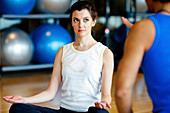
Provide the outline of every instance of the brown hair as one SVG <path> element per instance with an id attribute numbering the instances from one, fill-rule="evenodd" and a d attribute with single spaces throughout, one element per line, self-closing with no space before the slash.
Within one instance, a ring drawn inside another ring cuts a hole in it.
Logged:
<path id="1" fill-rule="evenodd" d="M 70 14 L 70 19 L 72 22 L 72 13 L 76 10 L 80 11 L 84 9 L 87 9 L 91 15 L 91 16 L 94 21 L 97 17 L 97 12 L 95 8 L 94 4 L 88 1 L 77 1 L 79 2 L 75 2 L 71 7 Z"/>

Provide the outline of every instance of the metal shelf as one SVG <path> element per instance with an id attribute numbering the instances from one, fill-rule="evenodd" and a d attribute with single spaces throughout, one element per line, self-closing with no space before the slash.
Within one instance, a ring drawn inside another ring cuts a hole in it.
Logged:
<path id="1" fill-rule="evenodd" d="M 52 18 L 69 18 L 69 14 L 36 14 L 22 15 L 18 15 L 6 14 L 2 14 L 1 17 L 4 18 L 12 18 L 10 19 L 17 18 L 30 19 L 39 19 Z"/>
<path id="2" fill-rule="evenodd" d="M 20 14 L 19 15 L 13 14 L 0 14 L 0 18 L 9 19 L 44 19 L 55 18 L 59 19 L 60 18 L 67 18 L 67 19 L 69 18 L 69 14 L 22 14 L 24 15 Z M 12 66 L 0 66 L 0 72 L 7 72 L 18 71 L 31 70 L 42 69 L 53 68 L 53 64 L 30 64 L 26 65 Z"/>
<path id="3" fill-rule="evenodd" d="M 30 65 L 26 65 L 12 66 L 7 66 L 1 67 L 1 71 L 4 72 L 16 71 L 29 70 L 38 69 L 42 69 L 53 68 L 53 64 L 28 64 Z"/>

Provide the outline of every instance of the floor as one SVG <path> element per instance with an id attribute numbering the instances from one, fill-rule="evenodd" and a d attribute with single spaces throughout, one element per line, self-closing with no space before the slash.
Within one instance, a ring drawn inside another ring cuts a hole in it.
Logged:
<path id="1" fill-rule="evenodd" d="M 3 96 L 8 95 L 15 95 L 30 96 L 40 92 L 46 89 L 48 86 L 49 81 L 51 76 L 51 71 L 53 70 L 36 70 L 36 71 L 16 72 L 4 73 L 1 75 L 0 82 L 1 91 L 0 96 L 1 96 L 0 103 L 0 113 L 8 113 L 9 108 L 11 104 L 5 102 L 2 98 Z M 139 73 L 137 79 L 134 89 L 133 96 L 133 107 L 134 113 L 153 113 L 151 112 L 152 108 L 152 104 L 147 92 L 144 79 L 142 73 Z M 58 109 L 60 97 L 61 92 L 58 92 L 54 100 L 52 101 L 40 104 L 36 104 L 39 105 L 54 108 Z M 113 76 L 112 95 L 112 100 L 111 104 L 112 108 L 110 109 L 108 109 L 110 113 L 118 113 L 115 103 L 114 98 L 114 92 L 115 74 L 116 74 L 115 72 Z"/>

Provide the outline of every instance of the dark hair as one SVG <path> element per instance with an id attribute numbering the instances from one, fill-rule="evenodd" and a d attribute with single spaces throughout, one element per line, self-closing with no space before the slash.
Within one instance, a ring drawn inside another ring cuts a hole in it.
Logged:
<path id="1" fill-rule="evenodd" d="M 79 2 L 75 2 L 71 7 L 70 12 L 70 20 L 72 20 L 72 13 L 76 10 L 80 11 L 84 9 L 87 9 L 91 15 L 91 16 L 94 21 L 97 17 L 97 12 L 95 8 L 94 4 L 88 1 L 77 1 Z"/>
<path id="2" fill-rule="evenodd" d="M 170 2 L 170 0 L 152 0 L 155 1 L 160 1 L 161 3 Z"/>

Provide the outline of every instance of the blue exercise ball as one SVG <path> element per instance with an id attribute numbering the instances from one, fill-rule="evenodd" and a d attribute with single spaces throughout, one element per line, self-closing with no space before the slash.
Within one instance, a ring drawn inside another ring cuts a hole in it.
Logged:
<path id="1" fill-rule="evenodd" d="M 0 9 L 1 13 L 6 14 L 27 14 L 31 12 L 35 5 L 36 0 L 1 0 L 1 5 L 2 7 Z"/>
<path id="2" fill-rule="evenodd" d="M 3 65 L 22 65 L 29 64 L 30 60 L 31 61 L 33 54 L 34 46 L 33 48 L 33 43 L 28 34 L 24 31 L 18 28 L 11 28 L 7 30 L 6 30 L 2 36 L 2 57 Z"/>
<path id="3" fill-rule="evenodd" d="M 59 25 L 53 24 L 44 24 L 39 26 L 32 31 L 31 35 L 34 45 L 34 49 L 35 49 L 33 57 L 33 61 L 37 63 L 53 63 L 57 52 L 61 47 L 71 42 L 72 42 L 72 38 L 68 31 L 66 29 Z"/>
<path id="4" fill-rule="evenodd" d="M 119 28 L 114 31 L 113 36 L 114 40 L 119 44 L 123 42 L 125 39 L 127 34 L 127 30 L 125 25 L 123 23 Z"/>

